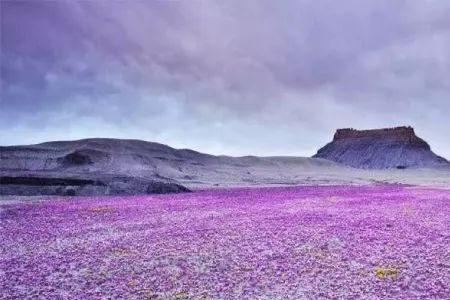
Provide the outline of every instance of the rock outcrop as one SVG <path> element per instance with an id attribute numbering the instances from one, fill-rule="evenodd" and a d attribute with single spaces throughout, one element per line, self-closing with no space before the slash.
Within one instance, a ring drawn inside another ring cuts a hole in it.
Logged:
<path id="1" fill-rule="evenodd" d="M 337 130 L 332 141 L 319 150 L 313 157 L 318 158 L 323 158 L 357 168 L 372 169 L 387 169 L 394 168 L 401 169 L 423 167 L 436 167 L 450 164 L 445 159 L 434 154 L 427 142 L 417 136 L 412 127 L 402 127 L 367 130 L 358 130 L 350 128 Z"/>
<path id="2" fill-rule="evenodd" d="M 189 189 L 179 184 L 167 180 L 163 181 L 150 180 L 146 178 L 141 178 L 118 176 L 109 176 L 106 174 L 85 174 L 72 175 L 50 173 L 49 175 L 53 176 L 57 175 L 60 177 L 42 177 L 46 174 L 39 174 L 16 176 L 0 176 L 0 195 L 19 195 L 23 196 L 42 195 L 84 196 L 103 195 L 124 195 L 147 194 L 160 194 L 189 192 Z"/>

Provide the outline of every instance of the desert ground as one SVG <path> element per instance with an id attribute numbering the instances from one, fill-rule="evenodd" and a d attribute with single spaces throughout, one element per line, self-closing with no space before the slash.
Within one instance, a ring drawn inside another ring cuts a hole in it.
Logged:
<path id="1" fill-rule="evenodd" d="M 1 299 L 447 299 L 450 294 L 450 190 L 443 185 L 430 187 L 393 184 L 366 185 L 344 185 L 215 189 L 198 190 L 192 193 L 157 195 L 81 197 L 4 197 L 0 209 L 0 231 L 2 238 L 0 257 Z"/>
<path id="2" fill-rule="evenodd" d="M 450 292 L 450 164 L 433 154 L 425 142 L 418 142 L 422 148 L 412 145 L 409 135 L 405 141 L 379 140 L 335 141 L 323 150 L 339 153 L 342 145 L 348 148 L 349 163 L 370 161 L 364 157 L 374 151 L 373 163 L 379 167 L 389 162 L 389 169 L 357 168 L 322 158 L 296 157 L 218 156 L 137 140 L 99 139 L 42 143 L 35 145 L 2 147 L 0 163 L 0 223 L 1 245 L 0 260 L 0 299 L 295 299 L 447 299 Z M 427 162 L 427 167 L 416 167 Z"/>
<path id="3" fill-rule="evenodd" d="M 75 141 L 62 141 L 23 146 L 0 147 L 0 178 L 3 182 L 6 177 L 27 179 L 37 177 L 47 180 L 68 181 L 81 181 L 86 183 L 76 185 L 69 183 L 58 186 L 51 182 L 40 182 L 41 186 L 26 184 L 1 184 L 0 195 L 20 195 L 73 194 L 77 196 L 140 194 L 153 193 L 155 183 L 167 185 L 167 192 L 175 192 L 179 186 L 194 190 L 216 188 L 313 185 L 349 185 L 395 183 L 432 186 L 450 186 L 450 163 L 440 166 L 418 167 L 379 169 L 354 168 L 325 159 L 320 158 L 280 156 L 274 157 L 242 156 L 244 157 L 216 156 L 187 149 L 177 149 L 161 144 L 136 140 L 104 139 L 86 139 Z M 401 158 L 397 163 L 405 164 Z"/>

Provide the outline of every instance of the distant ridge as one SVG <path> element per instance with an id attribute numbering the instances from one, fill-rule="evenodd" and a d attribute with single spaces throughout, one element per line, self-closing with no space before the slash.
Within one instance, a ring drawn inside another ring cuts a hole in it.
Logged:
<path id="1" fill-rule="evenodd" d="M 365 130 L 359 130 L 351 128 L 338 129 L 334 135 L 333 141 L 321 148 L 313 157 L 316 158 L 323 158 L 357 168 L 372 169 L 382 169 L 397 168 L 399 169 L 419 167 L 435 167 L 449 164 L 447 160 L 433 153 L 428 143 L 416 135 L 414 129 L 408 125 L 399 127 Z"/>
<path id="2" fill-rule="evenodd" d="M 334 141 L 319 151 L 317 157 L 323 156 L 327 158 L 289 157 L 264 157 L 252 156 L 234 157 L 222 155 L 217 156 L 186 149 L 178 149 L 162 144 L 138 140 L 124 139 L 94 138 L 71 141 L 53 141 L 34 145 L 14 146 L 0 146 L 0 195 L 57 195 L 80 196 L 105 195 L 126 195 L 187 192 L 198 189 L 261 186 L 272 186 L 391 183 L 450 184 L 450 164 L 444 159 L 433 154 L 425 142 L 411 133 L 411 129 L 364 131 L 357 131 L 353 129 L 344 129 L 336 132 Z M 387 161 L 391 166 L 409 168 L 408 161 L 404 161 L 404 152 L 424 166 L 440 166 L 444 164 L 449 167 L 417 170 L 397 170 L 377 172 L 353 168 L 334 162 L 332 155 L 336 155 L 338 161 L 362 163 L 363 168 L 372 167 L 374 161 L 385 167 Z"/>
<path id="3" fill-rule="evenodd" d="M 124 195 L 187 192 L 192 187 L 242 186 L 272 184 L 293 184 L 305 181 L 310 182 L 310 172 L 319 169 L 324 174 L 334 170 L 340 170 L 344 168 L 328 160 L 297 157 L 260 157 L 250 156 L 240 157 L 216 156 L 187 149 L 176 149 L 163 144 L 131 139 L 92 138 L 72 141 L 56 141 L 24 146 L 0 146 L 0 195 L 75 195 L 79 196 L 98 195 Z"/>

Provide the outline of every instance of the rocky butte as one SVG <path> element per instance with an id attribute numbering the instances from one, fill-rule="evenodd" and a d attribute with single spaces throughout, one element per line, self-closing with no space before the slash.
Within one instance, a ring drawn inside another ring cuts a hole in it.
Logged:
<path id="1" fill-rule="evenodd" d="M 366 130 L 357 130 L 352 128 L 340 129 L 337 130 L 332 141 L 320 149 L 313 157 L 316 158 L 323 158 L 353 167 L 368 169 L 388 169 L 392 168 L 403 169 L 407 168 L 434 167 L 444 166 L 449 164 L 447 160 L 433 153 L 427 142 L 417 136 L 412 127 L 401 126 L 401 127 Z"/>

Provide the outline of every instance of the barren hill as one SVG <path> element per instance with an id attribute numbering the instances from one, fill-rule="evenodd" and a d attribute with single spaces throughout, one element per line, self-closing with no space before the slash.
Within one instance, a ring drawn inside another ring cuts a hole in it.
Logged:
<path id="1" fill-rule="evenodd" d="M 327 184 L 330 170 L 342 169 L 342 167 L 328 160 L 298 157 L 260 157 L 250 156 L 240 157 L 216 156 L 202 153 L 187 149 L 175 149 L 166 145 L 138 140 L 104 139 L 84 139 L 75 141 L 64 141 L 48 142 L 36 145 L 0 147 L 0 194 L 58 194 L 81 195 L 104 194 L 132 194 L 178 192 L 186 191 L 185 187 L 242 186 L 280 184 L 297 184 L 307 179 Z M 310 173 L 322 169 L 322 176 L 314 176 Z"/>

